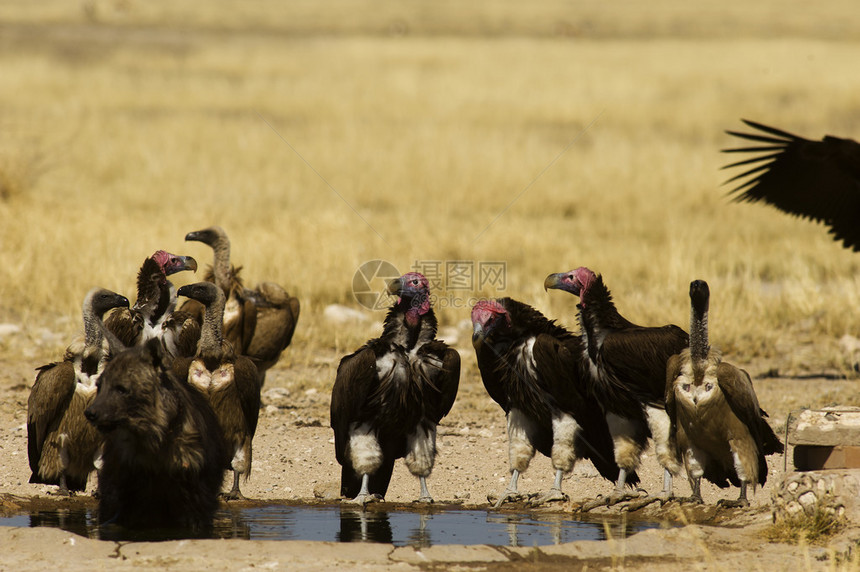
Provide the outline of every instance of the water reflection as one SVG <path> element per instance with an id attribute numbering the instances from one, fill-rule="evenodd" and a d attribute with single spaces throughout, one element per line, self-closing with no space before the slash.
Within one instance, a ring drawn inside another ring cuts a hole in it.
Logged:
<path id="1" fill-rule="evenodd" d="M 213 527 L 203 537 L 260 540 L 299 540 L 382 543 L 420 548 L 443 544 L 522 546 L 557 544 L 578 540 L 606 540 L 607 534 L 614 539 L 624 538 L 638 531 L 659 526 L 655 523 L 617 521 L 607 524 L 602 521 L 576 520 L 565 514 L 502 513 L 484 510 L 445 510 L 434 508 L 420 513 L 406 510 L 386 511 L 376 505 L 365 511 L 353 506 L 299 506 L 268 505 L 256 507 L 226 507 L 218 511 Z M 46 511 L 0 519 L 0 526 L 51 526 L 91 538 L 117 540 L 161 540 L 202 537 L 187 530 L 155 530 L 134 533 L 120 528 L 100 527 L 96 524 L 96 510 L 76 508 Z"/>

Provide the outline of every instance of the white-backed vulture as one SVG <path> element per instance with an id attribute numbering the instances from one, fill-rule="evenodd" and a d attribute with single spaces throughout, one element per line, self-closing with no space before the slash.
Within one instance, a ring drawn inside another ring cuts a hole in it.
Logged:
<path id="1" fill-rule="evenodd" d="M 230 241 L 225 231 L 219 225 L 202 230 L 188 233 L 184 240 L 201 242 L 213 248 L 214 262 L 204 279 L 219 285 L 226 297 L 223 336 L 231 342 L 237 352 L 250 358 L 257 367 L 260 380 L 260 387 L 264 385 L 266 371 L 277 363 L 281 354 L 290 343 L 299 317 L 300 304 L 298 299 L 289 295 L 280 285 L 272 282 L 262 282 L 254 289 L 245 288 L 239 275 L 242 268 L 230 265 Z M 188 301 L 181 309 L 200 314 L 200 308 Z"/>
<path id="2" fill-rule="evenodd" d="M 85 491 L 88 476 L 96 468 L 94 464 L 101 441 L 99 434 L 86 420 L 83 412 L 96 395 L 96 383 L 113 351 L 117 350 L 117 344 L 110 345 L 110 334 L 106 333 L 101 319 L 109 309 L 129 306 L 129 299 L 110 291 L 97 288 L 88 292 L 83 303 L 84 337 L 67 348 L 62 362 L 53 363 L 40 367 L 28 400 L 27 427 L 29 464 L 32 472 L 29 482 L 59 485 L 59 494 L 67 495 L 72 491 Z"/>
<path id="3" fill-rule="evenodd" d="M 388 291 L 399 297 L 386 316 L 382 336 L 370 340 L 355 352 L 344 357 L 339 364 L 331 398 L 331 426 L 334 432 L 336 457 L 341 466 L 341 495 L 361 505 L 385 497 L 396 458 L 404 458 L 407 468 L 420 482 L 420 502 L 433 502 L 425 482 L 435 464 L 436 446 L 436 427 L 453 405 L 459 385 L 460 361 L 458 352 L 436 338 L 437 321 L 430 303 L 429 282 L 423 275 L 412 271 L 389 283 Z"/>
<path id="4" fill-rule="evenodd" d="M 563 475 L 569 473 L 578 459 L 590 459 L 603 477 L 613 482 L 618 478 L 619 468 L 614 459 L 613 443 L 602 408 L 589 392 L 586 379 L 587 374 L 580 338 L 547 318 L 532 307 L 511 298 L 479 300 L 471 311 L 473 330 L 472 340 L 485 389 L 506 413 L 511 482 L 496 504 L 496 509 L 506 500 L 519 498 L 517 483 L 519 475 L 526 470 L 536 450 L 551 459 L 555 472 L 555 481 L 549 492 L 539 497 L 533 504 L 566 499 L 561 489 Z M 638 478 L 634 471 L 627 479 L 627 485 L 637 484 Z"/>
<path id="5" fill-rule="evenodd" d="M 621 469 L 615 491 L 610 495 L 585 506 L 611 505 L 630 498 L 623 488 L 627 475 L 638 467 L 649 436 L 653 438 L 657 460 L 664 469 L 662 494 L 649 496 L 645 502 L 638 502 L 635 506 L 639 507 L 653 501 L 664 502 L 672 497 L 672 476 L 681 472 L 681 467 L 670 433 L 670 422 L 665 410 L 666 363 L 669 357 L 679 352 L 689 344 L 688 334 L 677 326 L 647 327 L 635 325 L 620 315 L 601 276 L 584 267 L 575 270 L 548 275 L 544 287 L 560 289 L 579 296 L 579 319 L 584 345 L 583 352 L 589 364 L 589 378 L 593 394 L 606 412 L 609 429 L 613 437 L 616 461 Z"/>
<path id="6" fill-rule="evenodd" d="M 137 299 L 132 307 L 112 312 L 105 320 L 106 327 L 127 347 L 141 345 L 151 338 L 160 338 L 169 359 L 179 356 L 190 356 L 194 354 L 199 333 L 199 324 L 180 314 L 174 315 L 176 303 L 176 291 L 174 285 L 168 280 L 168 276 L 184 270 L 197 271 L 197 263 L 192 257 L 175 255 L 160 249 L 144 261 L 138 273 L 137 282 Z"/>
<path id="7" fill-rule="evenodd" d="M 256 367 L 249 358 L 236 354 L 230 342 L 223 338 L 222 331 L 225 297 L 221 289 L 211 282 L 199 282 L 179 288 L 178 294 L 192 299 L 204 305 L 204 319 L 196 355 L 192 358 L 183 358 L 175 360 L 173 370 L 179 379 L 183 379 L 207 397 L 220 423 L 228 453 L 227 466 L 234 471 L 233 487 L 224 496 L 229 499 L 244 499 L 239 486 L 239 477 L 243 474 L 246 480 L 250 476 L 252 460 L 252 441 L 256 430 L 260 405 L 260 389 Z"/>
<path id="8" fill-rule="evenodd" d="M 789 214 L 821 222 L 830 227 L 829 232 L 847 248 L 860 251 L 860 142 L 828 135 L 820 141 L 814 141 L 771 127 L 747 120 L 741 120 L 747 125 L 766 134 L 726 131 L 731 135 L 763 145 L 722 150 L 728 153 L 757 153 L 753 157 L 726 165 L 723 169 L 746 166 L 750 168 L 725 182 L 730 183 L 749 177 L 730 192 L 738 202 L 765 202 Z"/>
<path id="9" fill-rule="evenodd" d="M 737 501 L 722 499 L 719 504 L 735 507 L 748 506 L 747 486 L 765 485 L 767 474 L 766 455 L 783 452 L 783 446 L 765 419 L 766 413 L 761 409 L 750 377 L 747 372 L 723 361 L 719 350 L 709 347 L 708 334 L 709 289 L 706 282 L 697 280 L 690 284 L 691 311 L 690 347 L 669 359 L 667 369 L 666 408 L 671 420 L 679 454 L 683 459 L 692 491 L 691 501 L 702 503 L 701 482 L 702 477 L 722 488 L 728 487 L 730 482 L 741 489 Z"/>

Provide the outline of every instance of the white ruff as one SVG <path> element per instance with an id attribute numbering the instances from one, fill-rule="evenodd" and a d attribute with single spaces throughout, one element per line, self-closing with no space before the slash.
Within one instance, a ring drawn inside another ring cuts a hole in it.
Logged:
<path id="1" fill-rule="evenodd" d="M 535 434 L 535 427 L 531 420 L 520 411 L 516 409 L 511 409 L 507 417 L 507 425 L 509 444 L 509 461 L 510 469 L 519 471 L 521 473 L 527 469 L 529 464 L 535 453 L 531 435 Z"/>
<path id="2" fill-rule="evenodd" d="M 607 413 L 606 418 L 609 430 L 613 440 L 615 459 L 619 467 L 625 470 L 629 473 L 636 469 L 639 465 L 642 448 L 632 437 L 636 431 L 635 425 L 629 420 L 620 416 L 611 413 Z"/>
<path id="3" fill-rule="evenodd" d="M 553 440 L 553 444 L 551 454 L 552 462 L 554 468 L 559 469 L 566 473 L 571 471 L 576 460 L 576 456 L 574 448 L 574 440 L 579 427 L 573 417 L 567 414 L 562 414 L 552 418 Z"/>
<path id="4" fill-rule="evenodd" d="M 380 467 L 383 461 L 383 455 L 376 436 L 371 432 L 368 424 L 364 424 L 360 426 L 355 425 L 350 429 L 349 450 L 350 460 L 355 471 L 360 474 L 372 474 Z"/>
<path id="5" fill-rule="evenodd" d="M 231 468 L 236 471 L 240 473 L 246 473 L 247 469 L 247 461 L 243 447 L 239 446 L 236 450 L 233 458 L 231 462 Z"/>
<path id="6" fill-rule="evenodd" d="M 435 463 L 436 445 L 436 430 L 434 426 L 426 429 L 420 426 L 415 429 L 416 431 L 408 436 L 407 442 L 408 452 L 404 460 L 407 467 L 413 475 L 420 477 L 425 477 L 429 475 Z"/>
<path id="7" fill-rule="evenodd" d="M 670 440 L 671 422 L 668 415 L 665 410 L 652 407 L 646 407 L 648 425 L 651 431 L 654 442 L 656 455 L 659 463 L 673 474 L 678 474 L 681 468 L 674 452 L 670 444 Z"/>

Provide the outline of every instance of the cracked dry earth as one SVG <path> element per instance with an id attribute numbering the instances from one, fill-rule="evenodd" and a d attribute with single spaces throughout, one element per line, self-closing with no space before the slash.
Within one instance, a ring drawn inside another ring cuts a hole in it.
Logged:
<path id="1" fill-rule="evenodd" d="M 615 568 L 677 570 L 799 570 L 831 567 L 827 549 L 766 543 L 759 535 L 770 522 L 770 491 L 783 472 L 783 457 L 771 457 L 769 482 L 752 496 L 749 510 L 716 508 L 719 498 L 736 498 L 737 489 L 721 490 L 703 483 L 704 506 L 656 505 L 622 516 L 626 519 L 666 523 L 664 527 L 604 541 L 580 541 L 537 547 L 435 545 L 421 548 L 384 544 L 293 541 L 191 540 L 160 542 L 116 542 L 90 539 L 58 529 L 0 527 L 0 570 L 43 570 L 62 564 L 64 570 L 120 570 L 146 568 L 171 570 L 330 569 L 471 569 L 490 570 Z M 270 371 L 263 393 L 263 405 L 254 444 L 253 473 L 241 486 L 249 501 L 230 501 L 230 506 L 273 504 L 334 505 L 340 469 L 334 458 L 332 431 L 328 426 L 329 393 L 339 355 L 324 355 L 307 365 L 280 365 Z M 437 507 L 492 510 L 486 497 L 501 493 L 509 479 L 504 415 L 485 393 L 471 355 L 463 349 L 464 366 L 457 403 L 439 428 L 437 464 L 428 482 Z M 26 448 L 26 402 L 37 363 L 0 359 L 0 514 L 7 515 L 37 507 L 95 506 L 92 480 L 86 493 L 66 500 L 49 495 L 53 487 L 27 484 L 29 473 Z M 768 378 L 755 380 L 759 398 L 775 428 L 781 428 L 788 414 L 810 394 L 837 403 L 841 395 L 856 391 L 856 381 L 818 378 L 799 380 Z M 537 509 L 518 503 L 503 506 L 502 512 L 547 511 L 575 520 L 580 504 L 610 490 L 611 484 L 601 478 L 589 463 L 582 462 L 562 484 L 571 501 Z M 422 510 L 411 502 L 419 495 L 417 482 L 398 461 L 386 502 L 372 509 Z M 553 474 L 549 460 L 538 455 L 520 481 L 521 493 L 539 493 L 551 487 Z M 643 488 L 656 493 L 662 486 L 662 472 L 650 451 L 645 457 L 640 472 Z M 588 518 L 618 521 L 623 513 L 618 507 L 594 509 Z M 859 535 L 853 526 L 837 542 L 837 549 Z M 676 495 L 689 495 L 686 479 L 675 479 Z"/>

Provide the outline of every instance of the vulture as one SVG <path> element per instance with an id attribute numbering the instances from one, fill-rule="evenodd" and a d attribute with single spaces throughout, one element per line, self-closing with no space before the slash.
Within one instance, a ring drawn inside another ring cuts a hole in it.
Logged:
<path id="1" fill-rule="evenodd" d="M 40 367 L 28 400 L 27 427 L 29 464 L 32 472 L 29 482 L 59 485 L 59 495 L 69 495 L 71 491 L 85 491 L 88 476 L 95 468 L 95 462 L 102 440 L 95 428 L 85 419 L 84 411 L 94 398 L 97 390 L 96 383 L 112 353 L 122 349 L 117 339 L 103 329 L 102 317 L 110 309 L 129 306 L 129 299 L 108 290 L 96 288 L 88 292 L 83 303 L 84 336 L 82 341 L 76 341 L 67 348 L 62 362 L 48 364 Z"/>
<path id="2" fill-rule="evenodd" d="M 143 262 L 137 276 L 137 299 L 131 308 L 113 312 L 105 319 L 105 326 L 127 347 L 143 345 L 150 338 L 159 338 L 170 359 L 179 356 L 193 356 L 199 336 L 199 324 L 183 313 L 175 313 L 176 299 L 176 291 L 168 276 L 186 270 L 197 271 L 197 263 L 192 257 L 175 255 L 159 249 Z"/>
<path id="3" fill-rule="evenodd" d="M 458 352 L 436 338 L 437 321 L 430 303 L 429 281 L 421 273 L 411 272 L 389 282 L 388 292 L 398 297 L 386 316 L 382 335 L 367 342 L 355 352 L 342 358 L 338 366 L 331 399 L 331 426 L 334 432 L 336 457 L 341 467 L 341 495 L 361 505 L 385 498 L 396 458 L 403 458 L 408 469 L 420 482 L 420 502 L 433 502 L 425 482 L 434 465 L 436 452 L 436 426 L 453 406 L 459 385 L 460 359 Z"/>
<path id="4" fill-rule="evenodd" d="M 730 192 L 738 202 L 764 202 L 792 215 L 824 223 L 837 241 L 842 241 L 843 245 L 856 251 L 860 250 L 860 142 L 828 135 L 818 142 L 748 120 L 741 121 L 759 132 L 753 133 L 730 131 L 726 133 L 745 140 L 756 142 L 754 146 L 724 149 L 726 153 L 756 153 L 749 158 L 726 165 L 724 169 L 738 167 L 750 168 L 728 180 L 725 184 L 749 177 Z"/>
<path id="5" fill-rule="evenodd" d="M 202 242 L 213 248 L 214 262 L 205 279 L 216 284 L 224 293 L 226 297 L 223 331 L 226 339 L 232 343 L 237 353 L 248 356 L 257 367 L 261 388 L 264 384 L 266 371 L 277 363 L 281 354 L 290 343 L 299 317 L 300 304 L 298 299 L 289 295 L 280 285 L 272 282 L 261 283 L 254 290 L 245 288 L 239 275 L 242 268 L 230 265 L 230 242 L 225 231 L 218 226 L 188 233 L 184 240 Z M 201 313 L 200 308 L 191 301 L 182 305 L 183 310 Z"/>
<path id="6" fill-rule="evenodd" d="M 555 472 L 555 481 L 549 492 L 539 497 L 535 504 L 567 499 L 561 489 L 563 475 L 570 472 L 578 459 L 590 459 L 603 477 L 613 482 L 618 478 L 619 468 L 614 459 L 612 439 L 601 406 L 588 394 L 581 339 L 528 305 L 510 298 L 479 300 L 471 311 L 473 331 L 472 341 L 484 385 L 491 397 L 506 413 L 511 477 L 510 484 L 496 503 L 496 509 L 506 500 L 518 498 L 517 483 L 519 475 L 526 470 L 536 450 L 551 459 Z M 639 481 L 633 472 L 627 479 L 628 485 Z"/>
<path id="7" fill-rule="evenodd" d="M 766 455 L 783 452 L 783 446 L 765 419 L 767 415 L 760 407 L 748 372 L 723 361 L 719 351 L 709 346 L 708 337 L 709 287 L 705 281 L 697 280 L 690 284 L 691 311 L 690 346 L 669 359 L 667 367 L 666 406 L 679 455 L 683 459 L 692 491 L 691 501 L 702 503 L 701 488 L 702 476 L 722 489 L 728 487 L 730 483 L 741 488 L 737 501 L 722 499 L 719 504 L 731 507 L 747 507 L 747 485 L 765 484 L 767 476 Z"/>
<path id="8" fill-rule="evenodd" d="M 578 305 L 584 356 L 588 364 L 591 392 L 604 409 L 614 444 L 615 459 L 620 468 L 617 486 L 612 494 L 587 506 L 612 505 L 631 497 L 623 489 L 628 475 L 637 468 L 649 435 L 653 438 L 658 461 L 664 469 L 663 493 L 636 504 L 637 508 L 656 500 L 663 502 L 672 497 L 672 478 L 682 470 L 670 433 L 670 421 L 665 411 L 665 392 L 667 359 L 689 345 L 688 335 L 679 326 L 646 327 L 635 325 L 620 315 L 601 276 L 582 266 L 576 270 L 548 275 L 544 287 L 564 290 L 578 296 L 580 300 Z"/>
<path id="9" fill-rule="evenodd" d="M 250 476 L 252 459 L 252 442 L 257 426 L 260 404 L 260 389 L 256 367 L 249 358 L 236 354 L 230 342 L 223 338 L 222 329 L 225 301 L 224 293 L 212 282 L 199 282 L 180 287 L 177 294 L 200 302 L 205 308 L 203 324 L 196 354 L 193 358 L 175 359 L 172 370 L 175 375 L 188 383 L 206 396 L 219 421 L 229 457 L 224 461 L 234 474 L 232 489 L 224 496 L 228 499 L 244 499 L 239 487 L 239 477 L 243 473 L 246 480 Z"/>

